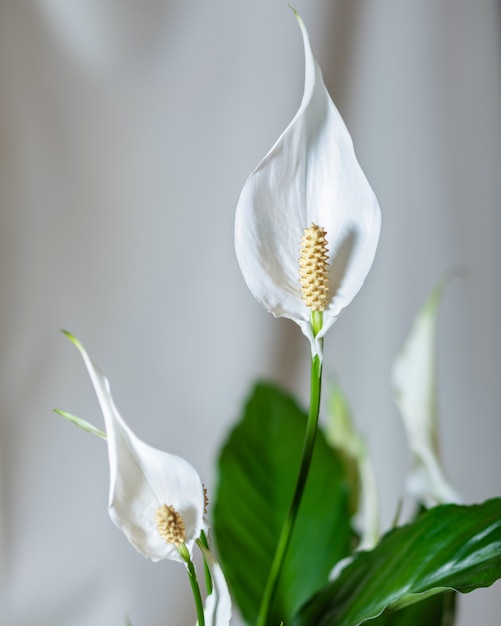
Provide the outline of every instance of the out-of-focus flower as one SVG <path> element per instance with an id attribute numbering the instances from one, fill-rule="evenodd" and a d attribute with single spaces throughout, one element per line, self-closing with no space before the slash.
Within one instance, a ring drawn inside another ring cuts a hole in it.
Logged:
<path id="1" fill-rule="evenodd" d="M 347 401 L 339 386 L 335 386 L 332 391 L 328 405 L 326 430 L 325 434 L 328 442 L 344 457 L 349 472 L 353 463 L 356 476 L 351 476 L 352 483 L 357 486 L 355 490 L 355 510 L 360 512 L 359 524 L 361 537 L 357 547 L 359 551 L 372 549 L 378 543 L 380 536 L 380 517 L 378 491 L 374 470 L 365 441 L 355 428 Z"/>
<path id="2" fill-rule="evenodd" d="M 394 393 L 406 430 L 409 444 L 412 454 L 412 462 L 407 484 L 409 492 L 426 505 L 450 502 L 461 502 L 461 497 L 446 479 L 441 462 L 439 448 L 436 376 L 436 327 L 438 308 L 443 288 L 442 284 L 435 288 L 416 317 L 411 332 L 393 366 L 392 379 Z"/>
<path id="3" fill-rule="evenodd" d="M 112 397 L 108 381 L 100 370 L 91 360 L 81 343 L 69 333 L 64 332 L 80 351 L 94 387 L 105 421 L 110 470 L 109 513 L 112 520 L 125 535 L 136 550 L 153 561 L 168 559 L 186 562 L 178 549 L 184 545 L 191 558 L 194 544 L 207 525 L 204 519 L 205 498 L 203 485 L 195 469 L 183 458 L 154 448 L 141 441 L 130 429 L 119 414 Z"/>
<path id="4" fill-rule="evenodd" d="M 208 550 L 202 547 L 203 555 L 211 574 L 213 588 L 211 594 L 207 596 L 204 609 L 205 626 L 226 626 L 230 623 L 231 615 L 231 599 L 225 577 L 219 564 Z"/>
<path id="5" fill-rule="evenodd" d="M 305 26 L 297 15 L 303 37 L 305 57 L 305 82 L 302 102 L 292 121 L 245 183 L 236 209 L 235 248 L 241 271 L 252 293 L 263 306 L 276 317 L 285 317 L 294 320 L 311 342 L 312 354 L 322 356 L 321 339 L 343 310 L 359 291 L 373 262 L 379 237 L 381 217 L 378 202 L 356 158 L 351 138 L 340 115 L 326 90 L 320 68 L 313 56 Z"/>
<path id="6" fill-rule="evenodd" d="M 204 543 L 198 539 L 208 527 L 204 517 L 206 505 L 206 493 L 197 472 L 185 459 L 156 449 L 141 441 L 124 422 L 114 403 L 108 381 L 100 370 L 91 360 L 80 341 L 65 330 L 66 335 L 78 349 L 82 356 L 96 393 L 104 417 L 106 434 L 84 420 L 62 411 L 58 412 L 81 428 L 107 440 L 110 469 L 109 513 L 112 520 L 122 531 L 136 550 L 153 561 L 168 559 L 183 562 L 187 567 L 191 578 L 195 574 L 192 560 L 194 543 L 198 543 L 210 573 L 212 588 L 206 598 L 203 610 L 204 626 L 228 626 L 231 618 L 231 600 L 226 580 L 219 564 Z"/>

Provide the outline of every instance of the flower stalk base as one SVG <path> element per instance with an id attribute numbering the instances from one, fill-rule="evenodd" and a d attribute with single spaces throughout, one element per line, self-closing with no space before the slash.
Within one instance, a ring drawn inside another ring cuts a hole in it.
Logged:
<path id="1" fill-rule="evenodd" d="M 186 565 L 196 608 L 198 621 L 196 626 L 205 626 L 205 622 L 204 607 L 199 585 L 194 564 L 192 560 L 189 552 L 184 543 L 176 545 L 179 553 Z"/>
<path id="2" fill-rule="evenodd" d="M 256 626 L 268 626 L 269 615 L 273 602 L 281 572 L 304 491 L 311 463 L 315 442 L 318 424 L 321 390 L 322 362 L 318 354 L 312 358 L 311 365 L 310 394 L 310 404 L 298 478 L 290 507 L 283 525 L 270 571 L 261 603 Z"/>

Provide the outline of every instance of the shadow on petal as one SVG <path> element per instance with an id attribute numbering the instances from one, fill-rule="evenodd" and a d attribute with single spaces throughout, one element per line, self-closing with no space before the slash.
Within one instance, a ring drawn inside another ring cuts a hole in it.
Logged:
<path id="1" fill-rule="evenodd" d="M 330 304 L 329 309 L 333 304 L 337 315 L 341 308 L 335 305 L 335 301 L 338 297 L 341 290 L 349 268 L 353 253 L 356 248 L 357 234 L 356 229 L 351 227 L 344 235 L 341 239 L 334 244 L 335 248 L 335 253 L 330 263 L 329 274 L 329 296 Z"/>

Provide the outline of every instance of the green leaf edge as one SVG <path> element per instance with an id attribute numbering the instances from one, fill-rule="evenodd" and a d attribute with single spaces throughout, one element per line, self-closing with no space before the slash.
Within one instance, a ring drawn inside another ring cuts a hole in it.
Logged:
<path id="1" fill-rule="evenodd" d="M 448 592 L 469 593 L 475 589 L 488 587 L 501 578 L 501 575 L 489 578 L 488 582 L 474 583 L 473 586 L 462 584 L 446 586 L 440 585 L 415 593 L 404 593 L 397 599 L 386 604 L 375 613 L 366 616 L 360 621 L 349 621 L 341 615 L 340 626 L 358 626 L 379 617 L 386 611 L 394 611 L 399 610 L 437 594 Z M 311 626 L 310 622 L 306 622 L 303 614 L 308 607 L 315 603 L 315 599 L 326 594 L 329 589 L 339 584 L 339 580 L 348 579 L 351 570 L 355 569 L 359 560 L 369 558 L 366 556 L 377 551 L 379 547 L 396 534 L 420 522 L 421 518 L 416 521 L 390 530 L 381 538 L 380 543 L 371 551 L 354 554 L 350 561 L 335 580 L 331 582 L 322 590 L 313 596 L 302 608 L 294 618 L 292 626 Z M 473 510 L 483 507 L 496 506 L 499 513 L 498 529 L 500 533 L 498 543 L 500 547 L 497 556 L 501 565 L 501 498 L 492 498 L 479 504 L 467 505 L 446 504 L 437 506 L 426 511 L 423 515 L 432 514 L 438 510 L 451 509 L 463 509 Z M 319 623 L 317 614 L 315 614 L 316 622 L 322 626 L 337 626 L 338 622 L 335 623 L 324 619 Z M 480 536 L 484 536 L 492 525 L 492 523 L 484 529 Z"/>

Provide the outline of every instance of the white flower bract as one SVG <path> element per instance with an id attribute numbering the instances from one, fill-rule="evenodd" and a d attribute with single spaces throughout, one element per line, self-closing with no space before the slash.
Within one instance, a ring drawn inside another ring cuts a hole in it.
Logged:
<path id="1" fill-rule="evenodd" d="M 174 508 L 181 515 L 185 529 L 185 545 L 192 556 L 193 545 L 207 525 L 204 519 L 204 493 L 202 483 L 196 470 L 183 458 L 154 448 L 140 440 L 125 423 L 115 406 L 108 381 L 100 370 L 91 360 L 81 343 L 69 333 L 65 333 L 80 351 L 89 374 L 104 417 L 110 469 L 109 512 L 111 519 L 124 534 L 135 549 L 146 557 L 154 561 L 168 559 L 184 562 L 175 545 L 167 543 L 160 535 L 155 523 L 155 512 L 164 504 Z"/>
<path id="2" fill-rule="evenodd" d="M 210 571 L 213 587 L 212 593 L 208 595 L 205 601 L 204 610 L 205 626 L 226 626 L 230 623 L 231 615 L 231 599 L 226 581 L 222 570 L 219 564 L 208 550 L 202 548 L 205 561 Z"/>
<path id="3" fill-rule="evenodd" d="M 305 81 L 302 102 L 292 121 L 250 176 L 243 187 L 236 209 L 235 245 L 238 262 L 247 285 L 258 301 L 276 317 L 285 317 L 294 320 L 311 342 L 312 354 L 322 356 L 320 340 L 360 289 L 373 262 L 379 237 L 381 218 L 378 202 L 356 158 L 351 138 L 339 113 L 326 90 L 320 68 L 313 55 L 305 27 L 301 19 L 297 16 L 304 42 L 305 62 Z M 311 312 L 303 300 L 298 275 L 299 246 L 303 232 L 312 223 L 325 229 L 328 247 L 329 264 L 328 279 L 329 298 L 323 314 L 323 326 L 315 338 L 312 328 Z"/>
<path id="4" fill-rule="evenodd" d="M 438 307 L 442 292 L 443 285 L 439 285 L 432 293 L 416 317 L 411 331 L 393 366 L 392 373 L 392 382 L 395 399 L 404 423 L 412 456 L 411 470 L 408 477 L 407 488 L 419 501 L 429 506 L 449 502 L 461 502 L 462 498 L 446 479 L 440 456 L 439 445 L 436 375 L 436 324 Z"/>

